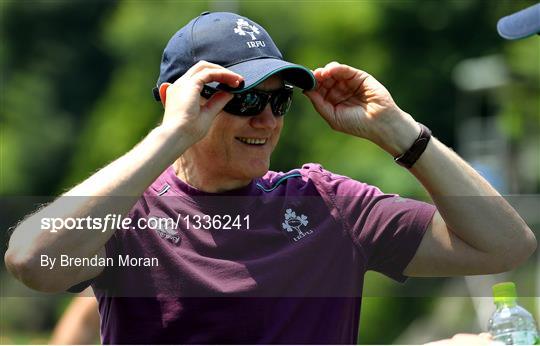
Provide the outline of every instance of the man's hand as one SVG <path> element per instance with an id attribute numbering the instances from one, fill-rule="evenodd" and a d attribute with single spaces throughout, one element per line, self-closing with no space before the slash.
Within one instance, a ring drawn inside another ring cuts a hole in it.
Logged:
<path id="1" fill-rule="evenodd" d="M 203 138 L 208 131 L 215 117 L 232 98 L 232 94 L 224 92 L 219 92 L 215 94 L 205 103 L 201 105 L 201 98 L 200 93 L 206 83 L 217 82 L 226 84 L 232 87 L 237 87 L 243 79 L 243 77 L 221 66 L 204 61 L 201 61 L 192 67 L 181 77 L 172 84 L 168 83 L 163 83 L 160 87 L 160 97 L 165 107 L 163 126 L 172 129 L 190 137 L 194 143 Z"/>
<path id="2" fill-rule="evenodd" d="M 370 140 L 375 143 L 394 156 L 398 155 L 407 150 L 417 137 L 420 130 L 413 118 L 398 107 L 385 87 L 369 74 L 363 71 L 332 61 L 323 68 L 318 68 L 313 72 L 317 82 L 317 89 L 305 92 L 319 113 L 333 129 L 342 132 Z"/>
<path id="3" fill-rule="evenodd" d="M 454 335 L 451 339 L 446 339 L 425 344 L 427 346 L 482 346 L 499 345 L 497 344 L 503 345 L 503 342 L 494 342 L 490 334 L 488 333 L 482 333 L 480 334 L 458 334 Z"/>

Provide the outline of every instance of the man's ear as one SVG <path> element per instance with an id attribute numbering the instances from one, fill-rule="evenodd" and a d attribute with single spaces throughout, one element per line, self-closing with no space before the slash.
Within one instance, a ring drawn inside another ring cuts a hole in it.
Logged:
<path id="1" fill-rule="evenodd" d="M 162 103 L 162 104 L 165 108 L 166 100 L 166 92 L 167 88 L 172 84 L 171 83 L 167 83 L 162 83 L 159 87 L 159 91 L 160 99 Z"/>

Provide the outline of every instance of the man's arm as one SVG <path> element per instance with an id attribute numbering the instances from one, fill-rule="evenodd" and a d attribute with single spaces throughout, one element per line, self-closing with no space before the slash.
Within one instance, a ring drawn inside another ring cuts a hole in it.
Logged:
<path id="1" fill-rule="evenodd" d="M 471 167 L 455 153 L 436 139 L 432 137 L 425 151 L 410 170 L 430 194 L 438 209 L 415 255 L 403 273 L 409 276 L 441 276 L 483 274 L 507 271 L 517 266 L 528 258 L 536 248 L 536 240 L 533 233 L 517 213 L 496 190 Z M 418 136 L 420 129 L 412 117 L 397 106 L 388 92 L 377 80 L 365 72 L 333 62 L 314 71 L 318 84 L 317 89 L 306 93 L 319 113 L 328 123 L 335 130 L 370 140 L 395 157 L 407 151 Z"/>
<path id="2" fill-rule="evenodd" d="M 526 260 L 536 250 L 536 240 L 533 233 L 518 214 L 494 188 L 470 166 L 455 153 L 433 137 L 426 150 L 413 167 L 411 171 L 428 191 L 438 209 L 422 241 L 416 254 L 404 271 L 405 276 L 443 276 L 497 273 L 511 270 Z"/>
<path id="3" fill-rule="evenodd" d="M 93 295 L 91 288 L 87 288 L 86 290 L 73 299 L 54 328 L 49 344 L 52 345 L 77 345 L 96 344 L 99 340 L 100 321 L 99 317 L 97 300 Z"/>
<path id="4" fill-rule="evenodd" d="M 41 229 L 41 220 L 47 218 L 99 218 L 104 219 L 107 214 L 118 215 L 126 215 L 141 194 L 174 159 L 170 134 L 167 129 L 160 127 L 151 132 L 145 139 L 129 152 L 99 171 L 47 206 L 29 217 L 18 226 L 11 237 L 5 259 L 7 269 L 18 279 L 30 288 L 47 292 L 62 291 L 80 282 L 96 277 L 104 268 L 96 266 L 63 266 L 57 265 L 50 269 L 41 266 L 40 261 L 42 254 L 58 260 L 62 254 L 71 257 L 90 258 L 97 254 L 100 258 L 105 256 L 104 246 L 113 233 L 110 229 L 104 232 L 100 230 L 59 230 L 55 234 L 46 229 Z"/>
<path id="5" fill-rule="evenodd" d="M 214 118 L 231 98 L 231 94 L 221 92 L 216 94 L 202 106 L 200 102 L 200 92 L 205 84 L 215 81 L 237 87 L 242 77 L 220 66 L 202 61 L 194 66 L 173 84 L 167 84 L 162 89 L 162 100 L 166 100 L 163 123 L 155 129 L 129 152 L 96 173 L 46 207 L 26 218 L 15 230 L 10 240 L 8 249 L 5 255 L 6 267 L 15 277 L 31 288 L 47 292 L 63 291 L 76 284 L 95 277 L 101 273 L 102 267 L 57 266 L 50 270 L 40 266 L 40 256 L 44 255 L 58 259 L 63 254 L 72 257 L 90 258 L 96 255 L 105 257 L 104 246 L 113 233 L 111 229 L 104 232 L 88 230 L 59 230 L 55 234 L 41 228 L 41 219 L 46 218 L 105 218 L 107 214 L 126 215 L 139 197 L 152 182 L 190 146 L 205 136 Z"/>

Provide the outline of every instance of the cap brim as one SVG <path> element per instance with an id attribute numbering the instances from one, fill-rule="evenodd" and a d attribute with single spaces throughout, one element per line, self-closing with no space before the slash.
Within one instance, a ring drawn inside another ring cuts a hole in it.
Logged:
<path id="1" fill-rule="evenodd" d="M 535 34 L 540 33 L 540 3 L 537 4 L 515 13 L 500 19 L 497 24 L 497 30 L 500 36 L 506 39 L 512 40 L 524 38 Z"/>
<path id="2" fill-rule="evenodd" d="M 279 73 L 286 82 L 305 90 L 311 90 L 315 88 L 316 82 L 315 78 L 310 70 L 300 65 L 294 64 L 283 60 L 272 58 L 263 58 L 246 61 L 226 68 L 240 75 L 244 78 L 244 83 L 238 88 L 233 89 L 223 84 L 216 85 L 208 84 L 211 86 L 234 93 L 241 92 L 252 88 L 259 84 L 274 74 Z"/>

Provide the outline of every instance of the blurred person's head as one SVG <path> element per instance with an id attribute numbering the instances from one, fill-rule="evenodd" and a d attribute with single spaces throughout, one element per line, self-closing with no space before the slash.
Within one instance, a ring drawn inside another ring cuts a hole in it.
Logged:
<path id="1" fill-rule="evenodd" d="M 164 51 L 158 80 L 153 94 L 158 101 L 163 94 L 162 85 L 174 82 L 199 61 L 203 60 L 223 66 L 243 76 L 243 83 L 237 88 L 233 89 L 225 85 L 210 83 L 206 86 L 201 97 L 201 103 L 215 91 L 224 90 L 236 95 L 217 116 L 205 137 L 187 150 L 178 161 L 183 170 L 198 172 L 203 171 L 207 179 L 220 179 L 224 181 L 234 181 L 246 183 L 252 179 L 264 175 L 269 169 L 270 157 L 278 142 L 283 124 L 283 115 L 288 110 L 292 96 L 292 86 L 310 90 L 315 86 L 315 80 L 310 70 L 302 66 L 285 61 L 280 51 L 264 28 L 247 18 L 232 13 L 220 12 L 213 13 L 205 12 L 190 22 L 173 35 Z"/>
<path id="2" fill-rule="evenodd" d="M 536 34 L 540 34 L 540 3 L 537 4 L 524 9 L 504 17 L 499 20 L 497 24 L 497 30 L 500 36 L 509 40 L 513 40 L 525 38 Z"/>

